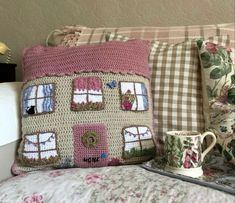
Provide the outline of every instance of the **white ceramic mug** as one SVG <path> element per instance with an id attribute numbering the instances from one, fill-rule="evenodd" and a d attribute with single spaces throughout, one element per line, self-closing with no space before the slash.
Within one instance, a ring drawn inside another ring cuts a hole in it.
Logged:
<path id="1" fill-rule="evenodd" d="M 213 147 L 216 143 L 216 136 L 211 132 L 205 132 L 202 134 L 198 132 L 194 131 L 169 131 L 165 133 L 166 137 L 165 142 L 165 153 L 167 161 L 166 170 L 169 171 L 180 174 L 192 177 L 198 177 L 203 175 L 202 164 L 205 156 Z M 206 136 L 211 136 L 212 140 L 211 144 L 202 152 L 202 147 L 203 141 Z"/>

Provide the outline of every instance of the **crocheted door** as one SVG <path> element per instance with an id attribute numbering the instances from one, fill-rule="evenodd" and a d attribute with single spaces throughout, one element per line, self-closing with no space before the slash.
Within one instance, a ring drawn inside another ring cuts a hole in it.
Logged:
<path id="1" fill-rule="evenodd" d="M 105 125 L 100 123 L 95 123 L 97 124 L 78 124 L 73 126 L 74 144 L 74 162 L 75 166 L 80 167 L 96 167 L 107 166 L 108 164 L 108 154 L 107 133 L 106 127 Z"/>

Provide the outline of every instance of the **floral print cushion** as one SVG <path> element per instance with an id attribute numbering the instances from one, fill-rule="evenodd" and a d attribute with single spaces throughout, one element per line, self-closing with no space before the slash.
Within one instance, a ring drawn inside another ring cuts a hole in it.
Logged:
<path id="1" fill-rule="evenodd" d="M 235 66 L 233 61 L 235 57 L 234 54 L 234 50 L 229 45 L 229 41 L 228 36 L 222 36 L 218 37 L 215 37 L 210 40 L 198 40 L 197 42 L 199 50 L 199 55 L 201 60 L 202 72 L 202 79 L 204 91 L 204 112 L 208 122 L 208 128 L 216 134 L 217 138 L 217 143 L 218 148 L 221 152 L 227 161 L 229 161 L 235 164 Z"/>
<path id="2" fill-rule="evenodd" d="M 91 168 L 84 169 L 80 168 L 74 168 L 58 170 L 52 170 L 32 172 L 17 176 L 4 182 L 0 183 L 0 202 L 8 203 L 12 202 L 17 203 L 27 203 L 31 202 L 38 203 L 48 202 L 73 203 L 121 202 L 132 202 L 136 203 L 141 202 L 179 202 L 183 203 L 190 202 L 198 202 L 202 203 L 211 202 L 221 202 L 225 203 L 230 202 L 235 202 L 235 196 L 213 189 L 182 181 L 178 179 L 171 178 L 148 171 L 136 165 L 128 165 L 124 166 L 113 167 Z"/>

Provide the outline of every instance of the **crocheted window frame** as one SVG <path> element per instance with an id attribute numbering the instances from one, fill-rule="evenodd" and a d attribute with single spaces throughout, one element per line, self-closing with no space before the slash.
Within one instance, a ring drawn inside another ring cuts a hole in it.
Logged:
<path id="1" fill-rule="evenodd" d="M 104 98 L 103 93 L 102 82 L 100 78 L 98 77 L 78 77 L 73 80 L 73 89 L 71 106 L 71 110 L 76 111 L 98 110 L 100 110 L 104 109 Z M 76 88 L 76 83 L 80 83 L 78 88 L 77 86 Z M 75 100 L 80 100 L 80 102 L 76 102 Z M 94 100 L 98 100 L 99 101 L 94 101 Z"/>
<path id="2" fill-rule="evenodd" d="M 24 117 L 43 114 L 50 113 L 54 112 L 55 104 L 55 84 L 53 83 L 49 83 L 45 84 L 34 85 L 27 87 L 23 90 L 22 99 L 22 114 Z M 44 96 L 39 95 L 41 90 L 42 95 Z M 39 108 L 42 107 L 42 109 Z"/>
<path id="3" fill-rule="evenodd" d="M 150 129 L 146 126 L 129 126 L 122 129 L 123 141 L 123 153 L 122 155 L 123 159 L 129 159 L 134 157 L 138 157 L 151 155 L 154 156 L 155 154 L 155 144 L 153 139 L 153 135 Z"/>
<path id="4" fill-rule="evenodd" d="M 140 112 L 142 111 L 146 111 L 149 109 L 148 98 L 147 89 L 144 83 L 137 82 L 121 81 L 119 83 L 120 102 L 120 106 L 122 110 L 127 111 L 136 111 Z M 123 89 L 127 89 L 122 87 L 126 84 L 128 84 L 133 86 L 132 90 L 128 89 L 127 91 L 123 92 Z M 143 102 L 141 106 L 139 101 L 140 101 L 142 98 Z"/>
<path id="5" fill-rule="evenodd" d="M 53 163 L 58 160 L 59 156 L 57 148 L 57 135 L 53 132 L 37 132 L 35 133 L 29 134 L 25 134 L 24 137 L 22 153 L 22 161 L 27 164 L 32 164 L 37 165 Z"/>

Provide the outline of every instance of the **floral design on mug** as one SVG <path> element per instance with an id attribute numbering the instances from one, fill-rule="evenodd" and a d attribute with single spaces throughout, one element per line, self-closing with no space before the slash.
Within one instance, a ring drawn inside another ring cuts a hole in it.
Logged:
<path id="1" fill-rule="evenodd" d="M 183 145 L 181 143 L 180 138 L 175 138 L 173 135 L 169 140 L 169 138 L 167 135 L 165 142 L 167 143 L 167 147 L 166 152 L 168 158 L 167 159 L 169 163 L 170 166 L 175 167 L 181 167 L 183 164 L 182 160 L 183 156 Z"/>
<path id="2" fill-rule="evenodd" d="M 201 153 L 202 151 L 201 146 L 201 142 L 199 137 L 195 137 L 193 140 L 191 137 L 186 137 L 186 138 L 182 140 L 179 138 L 174 136 L 168 137 L 167 135 L 166 139 L 167 145 L 166 153 L 168 158 L 167 158 L 169 166 L 175 167 L 178 168 L 186 168 L 184 169 L 195 168 L 200 167 L 202 162 L 201 159 Z"/>
<path id="3" fill-rule="evenodd" d="M 184 162 L 183 164 L 184 168 L 194 168 L 195 164 L 199 163 L 198 162 L 197 159 L 198 161 L 198 154 L 196 152 L 189 148 L 190 149 L 186 149 L 185 151 L 185 155 Z"/>
<path id="4" fill-rule="evenodd" d="M 195 138 L 194 143 L 193 140 L 191 137 L 188 137 L 184 142 L 184 155 L 185 153 L 183 167 L 186 168 L 194 168 L 199 166 L 200 165 L 201 165 L 200 157 L 200 153 L 199 153 L 201 150 L 200 146 L 201 146 L 199 137 Z M 196 146 L 195 144 L 196 142 Z"/>

